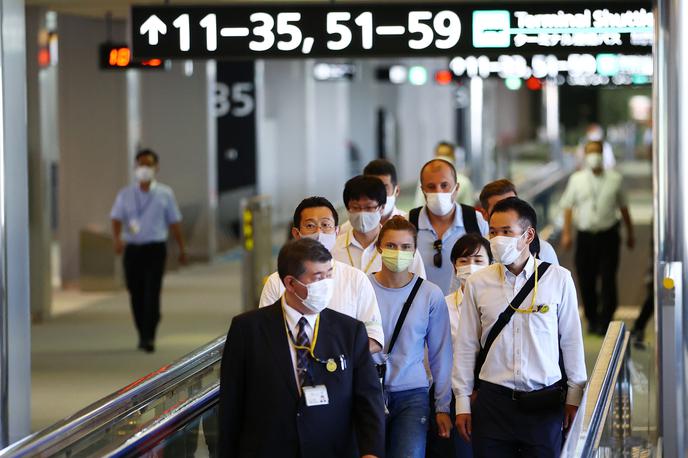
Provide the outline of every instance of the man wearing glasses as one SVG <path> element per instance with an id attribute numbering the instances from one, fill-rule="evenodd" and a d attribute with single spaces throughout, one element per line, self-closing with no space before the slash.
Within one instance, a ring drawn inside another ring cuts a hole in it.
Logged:
<path id="1" fill-rule="evenodd" d="M 411 210 L 408 220 L 418 228 L 418 248 L 426 269 L 428 280 L 438 285 L 446 296 L 450 293 L 454 269 L 450 257 L 452 248 L 458 239 L 468 232 L 479 233 L 484 236 L 488 234 L 488 225 L 480 213 L 472 207 L 455 203 L 459 188 L 456 171 L 453 165 L 441 159 L 433 159 L 424 165 L 420 172 L 421 186 L 427 205 Z"/>
<path id="2" fill-rule="evenodd" d="M 364 323 L 368 334 L 370 351 L 374 353 L 380 351 L 384 342 L 381 316 L 374 291 L 367 277 L 359 270 L 344 263 L 333 260 L 333 273 L 334 293 L 330 302 L 328 308 L 355 318 Z M 301 202 L 297 207 L 294 213 L 292 232 L 294 239 L 309 238 L 319 241 L 328 251 L 332 251 L 337 237 L 338 227 L 338 215 L 332 204 L 326 199 L 322 197 L 309 197 Z M 273 304 L 284 294 L 285 288 L 276 271 L 267 278 L 260 299 L 259 307 L 265 307 Z"/>
<path id="3" fill-rule="evenodd" d="M 387 198 L 387 192 L 385 186 L 381 180 L 371 176 L 359 175 L 346 182 L 343 194 L 343 200 L 349 214 L 350 230 L 339 234 L 332 252 L 336 260 L 361 270 L 365 275 L 381 271 L 382 266 L 382 259 L 375 245 L 381 228 L 381 223 Z M 426 273 L 420 254 L 416 251 L 413 261 L 408 270 L 425 279 Z"/>

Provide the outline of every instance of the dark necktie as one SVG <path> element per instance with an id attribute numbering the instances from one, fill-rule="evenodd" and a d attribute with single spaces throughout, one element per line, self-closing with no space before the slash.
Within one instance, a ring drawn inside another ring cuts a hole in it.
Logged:
<path id="1" fill-rule="evenodd" d="M 297 370 L 300 386 L 302 387 L 306 385 L 306 374 L 308 366 L 308 350 L 297 349 L 296 352 Z M 303 317 L 298 321 L 299 329 L 296 340 L 297 347 L 310 347 L 310 341 L 306 332 L 307 321 L 305 317 Z"/>

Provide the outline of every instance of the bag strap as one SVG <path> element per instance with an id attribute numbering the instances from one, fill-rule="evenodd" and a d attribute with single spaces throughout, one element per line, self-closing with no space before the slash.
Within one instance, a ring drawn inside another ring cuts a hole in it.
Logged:
<path id="1" fill-rule="evenodd" d="M 492 345 L 497 337 L 506 326 L 515 312 L 522 304 L 526 298 L 532 291 L 535 285 L 535 276 L 542 277 L 550 266 L 551 264 L 547 262 L 541 262 L 538 266 L 536 261 L 535 271 L 530 277 L 512 301 L 500 315 L 488 334 L 484 347 L 481 348 L 477 358 L 474 370 L 474 387 L 478 387 L 479 374 L 486 359 L 488 353 Z"/>
<path id="2" fill-rule="evenodd" d="M 476 211 L 474 207 L 462 204 L 460 206 L 462 212 L 463 222 L 466 233 L 474 233 L 481 234 L 476 214 Z"/>
<path id="3" fill-rule="evenodd" d="M 418 207 L 411 210 L 410 209 L 409 216 L 409 222 L 418 230 L 419 217 L 422 207 Z"/>
<path id="4" fill-rule="evenodd" d="M 421 277 L 418 277 L 403 307 L 394 329 L 387 352 L 387 354 L 390 354 L 392 350 L 400 332 L 402 327 L 411 305 L 418 291 L 423 280 Z"/>

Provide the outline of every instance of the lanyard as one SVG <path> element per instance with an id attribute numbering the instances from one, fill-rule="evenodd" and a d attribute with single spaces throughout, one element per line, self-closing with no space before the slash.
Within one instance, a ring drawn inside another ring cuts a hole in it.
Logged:
<path id="1" fill-rule="evenodd" d="M 317 316 L 314 329 L 313 339 L 311 343 L 310 347 L 308 347 L 297 345 L 292 333 L 288 326 L 284 307 L 286 306 L 285 298 L 283 294 L 282 299 L 282 310 L 285 327 L 287 334 L 291 344 L 295 350 L 307 350 L 314 361 L 324 363 L 328 363 L 317 358 L 314 354 L 314 350 L 317 342 L 319 329 L 319 323 L 320 315 Z"/>
<path id="2" fill-rule="evenodd" d="M 458 288 L 454 294 L 455 306 L 456 306 L 457 314 L 459 311 L 459 290 Z"/>
<path id="3" fill-rule="evenodd" d="M 508 299 L 506 295 L 505 296 L 507 299 L 508 304 L 515 312 L 522 313 L 533 313 L 541 311 L 535 308 L 536 299 L 538 288 L 538 271 L 537 266 L 538 265 L 534 264 L 534 270 L 535 280 L 530 307 L 526 310 L 514 307 Z M 505 270 L 501 270 L 502 278 L 502 292 L 503 290 L 503 285 L 506 281 L 506 275 L 504 271 Z M 506 266 L 501 266 L 505 269 L 506 269 Z M 543 313 L 547 311 L 544 309 Z M 536 263 L 534 258 L 534 263 Z"/>
<path id="4" fill-rule="evenodd" d="M 349 261 L 352 267 L 356 267 L 351 254 L 349 246 L 350 244 L 350 237 L 351 231 L 348 231 L 345 243 Z M 379 254 L 376 250 L 375 254 L 371 259 L 366 267 L 363 271 L 366 275 L 373 263 L 376 259 Z"/>

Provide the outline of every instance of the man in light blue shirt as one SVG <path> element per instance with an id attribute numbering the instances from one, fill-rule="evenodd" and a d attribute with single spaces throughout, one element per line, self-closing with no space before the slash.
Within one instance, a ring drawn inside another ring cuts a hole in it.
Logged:
<path id="1" fill-rule="evenodd" d="M 183 265 L 186 261 L 185 248 L 180 226 L 181 214 L 171 188 L 155 181 L 155 175 L 158 169 L 158 155 L 150 149 L 137 153 L 135 175 L 137 183 L 123 188 L 118 194 L 110 214 L 116 254 L 122 254 L 126 281 L 135 322 L 139 336 L 139 349 L 150 353 L 154 351 L 155 332 L 160 318 L 160 293 L 166 258 L 166 242 L 170 230 L 179 245 L 179 260 Z"/>
<path id="2" fill-rule="evenodd" d="M 440 159 L 434 159 L 425 164 L 421 170 L 421 188 L 426 198 L 426 205 L 409 213 L 409 220 L 417 226 L 418 232 L 418 249 L 426 269 L 427 279 L 440 287 L 444 295 L 448 295 L 450 291 L 454 269 L 450 258 L 452 249 L 457 240 L 468 232 L 478 232 L 484 236 L 488 233 L 488 225 L 481 214 L 471 207 L 457 204 L 455 200 L 460 187 L 457 183 L 457 175 L 454 166 L 448 162 Z"/>

